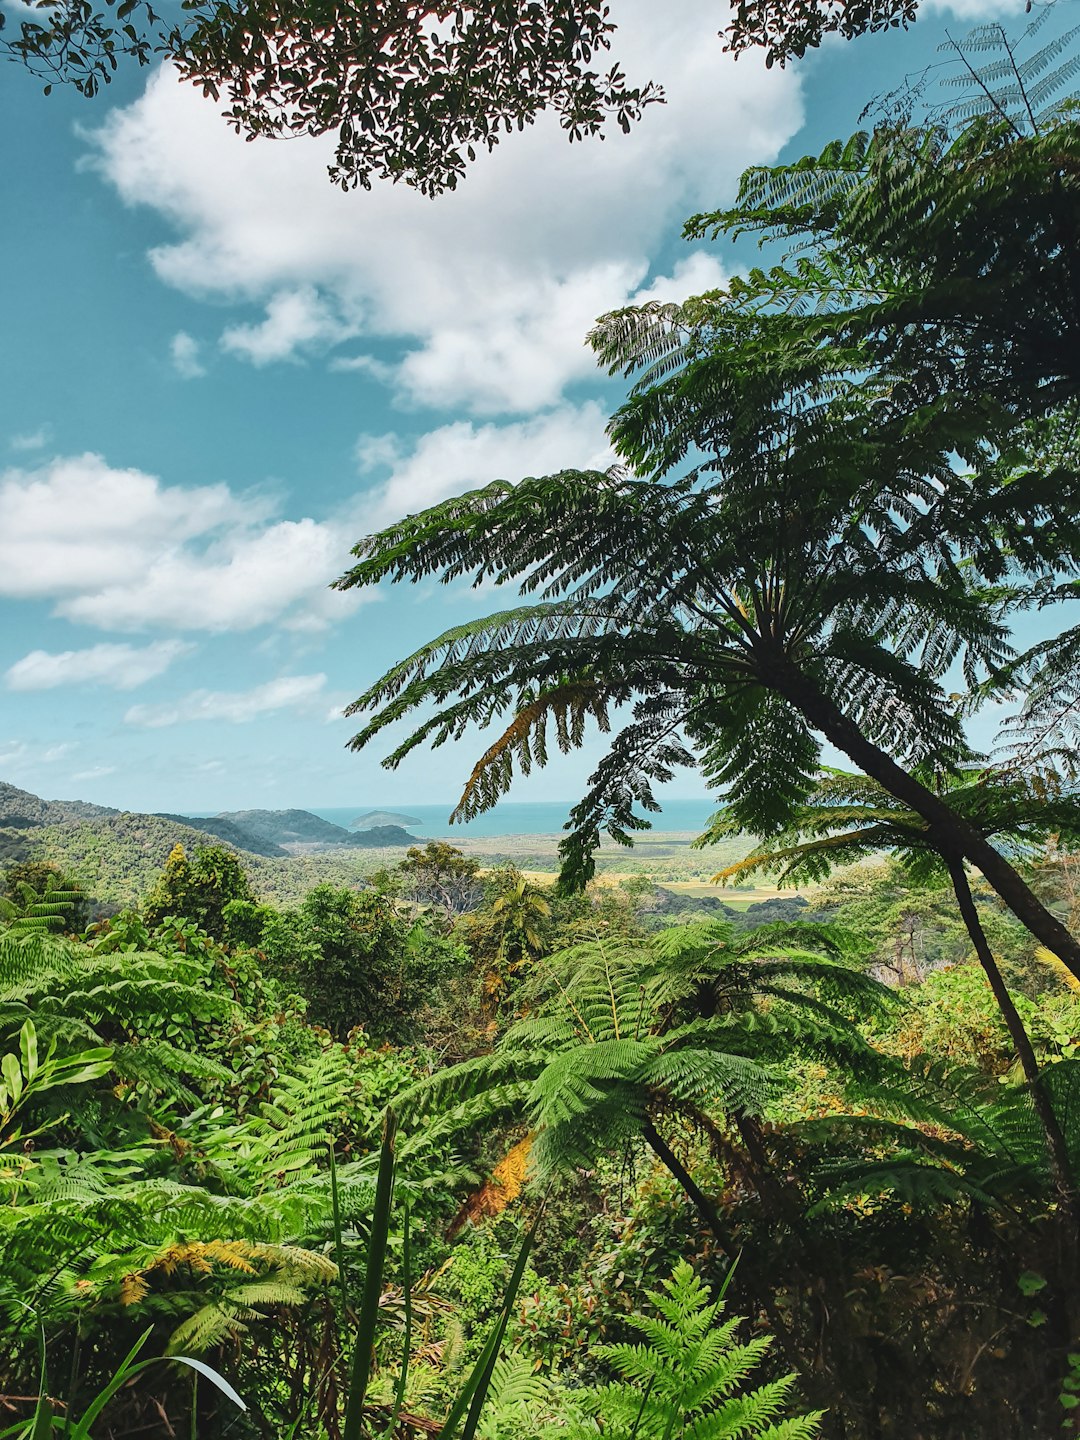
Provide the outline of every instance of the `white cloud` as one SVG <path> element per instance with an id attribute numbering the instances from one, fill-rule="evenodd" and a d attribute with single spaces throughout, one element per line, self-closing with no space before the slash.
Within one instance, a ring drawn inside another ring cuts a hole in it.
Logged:
<path id="1" fill-rule="evenodd" d="M 330 303 L 321 297 L 312 285 L 279 292 L 267 303 L 265 320 L 256 325 L 238 325 L 227 328 L 222 334 L 221 345 L 224 350 L 244 357 L 257 367 L 283 360 L 296 360 L 301 352 L 324 348 L 349 338 L 357 332 L 356 326 L 338 319 Z"/>
<path id="2" fill-rule="evenodd" d="M 567 468 L 597 469 L 609 466 L 614 458 L 604 435 L 604 414 L 597 402 L 587 402 L 579 407 L 565 405 L 529 420 L 500 425 L 458 421 L 426 433 L 406 450 L 394 436 L 363 436 L 357 444 L 357 460 L 363 470 L 389 466 L 390 474 L 368 499 L 363 518 L 374 529 L 409 513 L 414 513 L 454 495 L 499 479 L 515 481 L 527 475 L 543 475 Z"/>
<path id="3" fill-rule="evenodd" d="M 164 673 L 175 660 L 193 650 L 193 645 L 174 640 L 155 642 L 140 649 L 127 644 L 100 644 L 84 649 L 53 653 L 42 650 L 32 651 L 10 667 L 4 677 L 7 689 L 19 691 L 38 691 L 74 684 L 98 684 L 121 690 L 133 689 Z"/>
<path id="4" fill-rule="evenodd" d="M 100 779 L 116 773 L 117 766 L 99 765 L 86 770 L 74 773 L 71 777 L 72 781 L 90 781 Z"/>
<path id="5" fill-rule="evenodd" d="M 28 452 L 43 448 L 47 445 L 51 436 L 51 425 L 41 425 L 37 430 L 17 434 L 11 437 L 9 444 L 11 449 L 22 452 Z"/>
<path id="6" fill-rule="evenodd" d="M 927 11 L 954 15 L 961 20 L 978 21 L 1001 17 L 1008 14 L 1021 15 L 1028 7 L 1028 0 L 922 0 Z"/>
<path id="7" fill-rule="evenodd" d="M 323 674 L 296 676 L 284 676 L 242 692 L 193 691 L 175 702 L 136 705 L 128 709 L 124 717 L 125 723 L 142 728 L 161 728 L 187 722 L 220 720 L 232 723 L 247 723 L 262 714 L 293 708 L 306 708 L 318 698 L 325 686 L 327 676 Z"/>
<path id="8" fill-rule="evenodd" d="M 52 763 L 65 758 L 80 748 L 78 742 L 63 742 L 47 748 L 42 754 L 41 758 L 44 763 Z"/>
<path id="9" fill-rule="evenodd" d="M 630 304 L 641 305 L 652 302 L 679 303 L 688 297 L 705 293 L 725 285 L 729 277 L 714 256 L 704 251 L 697 251 L 676 263 L 670 276 L 658 276 L 647 286 L 637 291 L 630 299 Z"/>
<path id="10" fill-rule="evenodd" d="M 0 740 L 0 766 L 20 763 L 28 758 L 30 753 L 29 748 L 24 741 L 14 739 Z"/>
<path id="11" fill-rule="evenodd" d="M 459 189 L 432 202 L 400 184 L 345 194 L 330 185 L 324 169 L 333 152 L 330 139 L 246 144 L 226 128 L 213 105 L 163 71 L 152 77 L 141 100 L 111 114 L 94 139 L 96 165 L 128 203 L 152 206 L 174 226 L 177 239 L 150 252 L 160 279 L 194 296 L 266 306 L 260 325 L 229 325 L 221 342 L 233 354 L 263 364 L 325 348 L 360 332 L 364 351 L 331 362 L 391 378 L 401 399 L 485 415 L 520 413 L 559 402 L 568 384 L 594 371 L 583 337 L 595 315 L 624 302 L 650 280 L 649 256 L 674 235 L 687 212 L 723 203 L 746 164 L 771 160 L 801 122 L 799 82 L 793 71 L 767 71 L 750 56 L 736 63 L 720 49 L 714 0 L 688 0 L 674 8 L 650 0 L 618 0 L 617 53 L 631 75 L 663 83 L 669 103 L 651 108 L 630 135 L 572 145 L 550 115 L 478 159 Z"/>
<path id="12" fill-rule="evenodd" d="M 57 610 L 68 618 L 111 630 L 141 629 L 148 624 L 184 630 L 246 630 L 282 617 L 296 602 L 321 599 L 321 592 L 340 571 L 348 549 L 333 527 L 309 519 L 281 521 L 256 533 L 242 532 L 226 536 L 205 555 L 184 548 L 164 552 L 134 583 L 126 575 L 103 583 L 95 590 L 63 601 Z"/>
<path id="13" fill-rule="evenodd" d="M 0 597 L 53 599 L 57 615 L 86 624 L 117 630 L 163 629 L 229 631 L 314 613 L 318 623 L 345 613 L 354 601 L 325 589 L 340 571 L 354 537 L 338 523 L 274 518 L 275 506 L 260 495 L 236 495 L 225 485 L 169 486 L 139 470 L 111 468 L 100 455 L 58 459 L 34 471 L 12 469 L 0 475 Z"/>
<path id="14" fill-rule="evenodd" d="M 170 343 L 170 355 L 175 370 L 183 379 L 194 379 L 204 377 L 207 371 L 199 359 L 200 343 L 185 331 L 178 331 Z"/>

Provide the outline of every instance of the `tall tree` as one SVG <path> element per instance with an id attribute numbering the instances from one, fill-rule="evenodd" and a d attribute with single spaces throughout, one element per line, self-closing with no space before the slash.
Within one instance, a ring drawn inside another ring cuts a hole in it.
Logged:
<path id="1" fill-rule="evenodd" d="M 199 846 L 191 860 L 178 842 L 168 857 L 164 870 L 145 898 L 142 907 L 147 924 L 152 927 L 168 917 L 181 917 L 194 921 L 216 940 L 221 940 L 227 927 L 224 908 L 231 902 L 253 902 L 254 896 L 250 882 L 236 853 L 225 845 Z"/>
<path id="2" fill-rule="evenodd" d="M 1080 946 L 1003 856 L 926 778 L 967 764 L 961 721 L 941 682 L 958 659 L 970 685 L 1010 676 L 1009 606 L 1036 603 L 1080 557 L 1080 471 L 1053 459 L 1079 375 L 1056 337 L 1077 267 L 1075 154 L 1080 128 L 1066 108 L 1022 131 L 999 99 L 1000 116 L 969 121 L 943 159 L 940 134 L 885 133 L 804 165 L 747 177 L 737 208 L 712 219 L 713 229 L 752 228 L 819 241 L 810 257 L 681 306 L 643 306 L 604 318 L 592 339 L 605 364 L 639 378 L 609 429 L 632 474 L 576 472 L 487 489 L 436 508 L 361 542 L 342 587 L 423 576 L 516 582 L 541 601 L 447 633 L 383 676 L 352 708 L 373 712 L 356 746 L 427 700 L 440 706 L 392 755 L 394 765 L 426 738 L 440 741 L 509 713 L 510 723 L 478 763 L 458 810 L 463 817 L 493 804 L 518 764 L 544 764 L 549 719 L 563 749 L 581 744 L 588 717 L 606 729 L 616 706 L 633 709 L 593 779 L 564 848 L 564 882 L 582 882 L 601 827 L 622 838 L 643 823 L 632 805 L 655 808 L 650 785 L 696 757 L 739 821 L 761 836 L 777 833 L 812 786 L 822 735 L 932 829 L 939 853 L 975 864 L 1025 925 L 1080 975 Z M 1027 322 L 1014 333 L 1012 256 L 1020 232 L 1043 259 Z"/>
<path id="3" fill-rule="evenodd" d="M 395 767 L 419 744 L 461 736 L 470 724 L 509 715 L 505 728 L 476 765 L 456 813 L 465 818 L 497 803 L 518 764 L 524 772 L 546 761 L 549 721 L 563 750 L 582 744 L 589 718 L 607 731 L 616 712 L 625 721 L 593 776 L 562 846 L 564 886 L 588 880 L 601 828 L 622 840 L 648 823 L 633 808 L 658 809 L 651 786 L 697 760 L 738 821 L 760 836 L 779 833 L 815 784 L 822 734 L 930 825 L 942 851 L 971 859 L 1033 933 L 1080 973 L 1080 948 L 1007 860 L 919 776 L 923 767 L 962 767 L 969 755 L 959 718 L 940 681 L 959 653 L 973 669 L 997 663 L 1009 651 L 996 606 L 953 561 L 954 537 L 1001 498 L 883 426 L 879 438 L 866 438 L 875 416 L 867 410 L 861 435 L 818 415 L 801 427 L 795 417 L 773 448 L 743 460 L 717 459 L 719 474 L 658 484 L 620 473 L 570 472 L 513 486 L 501 482 L 403 521 L 357 546 L 360 562 L 340 583 L 349 586 L 408 576 L 489 577 L 544 591 L 542 601 L 452 629 L 393 668 L 352 705 L 371 716 L 351 744 L 364 747 L 392 721 L 434 700 L 435 708 L 386 760 Z M 1011 497 L 1030 514 L 1039 509 L 1018 480 Z"/>

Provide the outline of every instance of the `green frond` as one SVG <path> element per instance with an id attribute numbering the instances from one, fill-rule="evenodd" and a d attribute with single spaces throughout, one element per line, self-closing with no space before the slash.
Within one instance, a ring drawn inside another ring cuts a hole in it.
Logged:
<path id="1" fill-rule="evenodd" d="M 780 1420 L 790 1400 L 794 1377 L 788 1375 L 747 1391 L 746 1384 L 761 1363 L 771 1341 L 759 1336 L 743 1344 L 737 1342 L 738 1319 L 717 1323 L 723 1303 L 713 1302 L 686 1262 L 681 1260 L 662 1291 L 648 1294 L 660 1317 L 633 1314 L 626 1321 L 643 1335 L 643 1343 L 600 1346 L 597 1352 L 619 1378 L 584 1395 L 586 1410 L 595 1423 L 579 1424 L 544 1433 L 547 1440 L 557 1433 L 579 1440 L 599 1432 L 616 1440 L 776 1440 L 816 1435 L 821 1413 Z"/>

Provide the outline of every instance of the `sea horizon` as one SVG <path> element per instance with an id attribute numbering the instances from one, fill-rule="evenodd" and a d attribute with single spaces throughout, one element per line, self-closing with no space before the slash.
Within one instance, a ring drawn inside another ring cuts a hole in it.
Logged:
<path id="1" fill-rule="evenodd" d="M 354 820 L 374 811 L 382 811 L 412 817 L 413 823 L 404 827 L 422 840 L 467 836 L 487 837 L 560 834 L 576 801 L 555 801 L 506 801 L 468 823 L 451 825 L 449 818 L 454 807 L 452 801 L 440 804 L 403 802 L 381 805 L 359 803 L 354 806 L 331 806 L 259 807 L 305 809 L 311 814 L 348 829 Z M 653 831 L 702 831 L 720 803 L 717 798 L 665 799 L 659 813 L 650 817 Z M 197 812 L 185 812 L 191 820 L 236 812 L 204 809 Z"/>

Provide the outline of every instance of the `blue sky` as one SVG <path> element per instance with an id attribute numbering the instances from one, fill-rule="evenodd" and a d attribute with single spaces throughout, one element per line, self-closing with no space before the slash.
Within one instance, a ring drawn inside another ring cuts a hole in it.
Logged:
<path id="1" fill-rule="evenodd" d="M 945 33 L 1023 6 L 966 0 L 927 9 L 913 31 L 836 45 L 783 72 L 720 52 L 718 0 L 620 0 L 618 53 L 632 79 L 657 79 L 670 96 L 629 135 L 571 147 L 547 121 L 480 159 L 456 193 L 431 201 L 399 186 L 343 195 L 327 182 L 325 141 L 243 143 L 196 93 L 161 70 L 128 73 L 95 102 L 41 87 L 12 64 L 0 71 L 4 223 L 0 231 L 0 777 L 52 798 L 82 798 L 139 810 L 451 802 L 474 757 L 465 750 L 421 754 L 395 776 L 343 749 L 351 729 L 339 709 L 392 661 L 445 627 L 497 605 L 493 595 L 433 587 L 387 589 L 359 601 L 327 591 L 357 537 L 406 512 L 490 480 L 605 462 L 604 422 L 621 389 L 597 372 L 582 342 L 592 317 L 636 297 L 678 298 L 714 285 L 746 257 L 678 240 L 685 215 L 728 202 L 744 166 L 799 155 L 857 127 L 864 104 L 934 61 Z M 599 751 L 594 746 L 517 788 L 519 799 L 574 796 Z M 675 793 L 699 793 L 689 774 Z"/>

